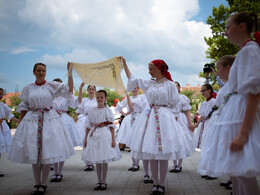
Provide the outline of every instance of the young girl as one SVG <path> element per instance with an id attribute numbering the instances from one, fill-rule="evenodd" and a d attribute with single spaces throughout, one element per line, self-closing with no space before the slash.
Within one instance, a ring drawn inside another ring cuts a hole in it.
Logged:
<path id="1" fill-rule="evenodd" d="M 113 100 L 113 105 L 109 108 L 111 109 L 114 116 L 114 123 L 116 126 L 115 133 L 115 135 L 116 137 L 118 132 L 120 119 L 121 117 L 121 113 L 117 111 L 115 110 L 117 109 L 115 109 L 118 104 L 119 102 L 120 104 L 120 100 L 117 98 Z"/>
<path id="2" fill-rule="evenodd" d="M 82 88 L 84 87 L 84 83 L 83 82 L 80 86 L 79 91 L 79 95 L 78 99 L 79 105 L 78 109 L 76 111 L 76 118 L 78 119 L 77 123 L 77 127 L 79 130 L 82 138 L 82 142 L 83 142 L 86 134 L 86 127 L 88 119 L 89 110 L 93 107 L 95 107 L 97 106 L 97 102 L 95 97 L 96 87 L 92 85 L 90 85 L 87 87 L 87 91 L 89 96 L 88 98 L 82 98 Z M 84 171 L 93 171 L 94 169 L 94 165 L 92 164 L 86 164 L 85 167 Z M 83 146 L 84 143 L 82 143 Z"/>
<path id="3" fill-rule="evenodd" d="M 119 149 L 115 142 L 115 138 L 114 131 L 115 125 L 113 124 L 114 120 L 113 114 L 110 108 L 106 106 L 107 94 L 106 90 L 100 90 L 96 92 L 97 107 L 93 107 L 89 112 L 86 133 L 84 144 L 84 149 L 82 155 L 82 160 L 86 163 L 96 164 L 96 170 L 97 174 L 98 182 L 93 190 L 106 190 L 107 188 L 106 179 L 108 166 L 108 162 L 116 161 L 121 158 L 121 154 Z"/>
<path id="4" fill-rule="evenodd" d="M 44 194 L 46 190 L 50 166 L 51 164 L 64 161 L 69 158 L 75 153 L 71 139 L 63 122 L 58 113 L 52 109 L 53 101 L 57 95 L 67 97 L 73 89 L 73 82 L 71 73 L 68 74 L 68 85 L 52 81 L 48 83 L 45 79 L 46 73 L 46 65 L 42 63 L 36 63 L 33 69 L 34 74 L 36 79 L 35 83 L 28 84 L 22 91 L 19 97 L 22 101 L 18 108 L 21 112 L 20 118 L 21 122 L 17 128 L 12 142 L 8 158 L 13 162 L 20 163 L 32 164 L 32 167 L 35 181 L 35 185 L 31 194 Z M 69 71 L 70 62 L 68 63 L 67 67 Z"/>
<path id="5" fill-rule="evenodd" d="M 207 134 L 207 128 L 203 128 L 208 125 L 206 124 L 209 122 L 208 118 L 208 114 L 210 113 L 212 109 L 215 104 L 216 99 L 216 95 L 213 91 L 213 89 L 211 85 L 209 84 L 203 84 L 201 88 L 201 92 L 202 94 L 206 99 L 201 105 L 198 111 L 198 112 L 200 116 L 198 123 L 194 126 L 197 127 L 199 127 L 195 130 L 194 137 L 194 143 L 196 148 L 202 148 L 203 143 Z"/>
<path id="6" fill-rule="evenodd" d="M 0 160 L 1 158 L 1 154 L 4 153 L 9 152 L 11 143 L 12 141 L 12 137 L 10 129 L 5 120 L 5 116 L 7 119 L 7 120 L 11 120 L 16 122 L 20 122 L 19 121 L 17 118 L 16 119 L 12 113 L 11 115 L 12 110 L 5 104 L 2 102 L 1 101 L 4 95 L 4 91 L 1 87 L 0 90 Z M 0 177 L 4 177 L 4 175 L 0 170 Z"/>
<path id="7" fill-rule="evenodd" d="M 192 133 L 194 129 L 194 124 L 193 126 L 191 117 L 190 108 L 191 110 L 190 102 L 189 98 L 183 94 L 180 94 L 180 85 L 177 81 L 173 82 L 175 83 L 178 91 L 180 95 L 180 101 L 178 105 L 177 106 L 179 113 L 177 119 L 178 124 L 182 127 L 181 128 L 184 132 L 187 139 L 187 141 L 190 146 L 190 150 L 193 151 L 191 150 L 195 151 L 195 150 L 192 138 Z M 182 171 L 182 163 L 183 159 L 176 159 L 178 160 L 173 160 L 173 166 L 171 170 L 169 171 L 172 172 L 177 173 Z"/>
<path id="8" fill-rule="evenodd" d="M 237 54 L 229 74 L 228 85 L 228 95 L 224 104 L 218 112 L 214 123 L 210 128 L 209 135 L 215 138 L 214 140 L 210 139 L 206 140 L 205 155 L 200 164 L 201 170 L 208 174 L 215 174 L 218 176 L 222 176 L 226 175 L 231 176 L 237 181 L 237 185 L 233 185 L 233 192 L 236 194 L 260 194 L 259 188 L 255 177 L 260 175 L 260 158 L 259 154 L 260 148 L 260 107 L 259 103 L 260 95 L 260 47 L 259 49 L 260 40 L 257 39 L 258 44 L 251 39 L 251 35 L 254 26 L 257 31 L 257 15 L 241 12 L 230 16 L 226 24 L 226 30 L 225 34 L 231 43 L 238 45 L 241 49 Z"/>
<path id="9" fill-rule="evenodd" d="M 79 146 L 82 142 L 82 140 L 78 130 L 74 121 L 67 113 L 68 109 L 69 106 L 73 108 L 77 108 L 77 99 L 78 98 L 74 97 L 72 93 L 70 93 L 68 98 L 65 98 L 61 96 L 56 97 L 53 102 L 53 109 L 56 110 L 59 115 L 66 126 L 69 133 L 74 147 Z M 62 181 L 63 175 L 62 170 L 63 172 L 63 169 L 64 161 L 58 163 L 54 163 L 54 173 L 51 178 L 50 182 L 58 182 Z M 58 78 L 53 80 L 54 81 L 62 83 L 61 79 Z"/>
<path id="10" fill-rule="evenodd" d="M 124 69 L 128 79 L 128 85 L 127 87 L 128 91 L 132 91 L 135 87 L 139 86 L 143 90 L 149 104 L 150 104 L 150 108 L 149 112 L 142 112 L 140 116 L 137 120 L 135 126 L 133 133 L 135 139 L 132 139 L 130 144 L 132 157 L 139 159 L 150 160 L 151 170 L 154 183 L 150 194 L 163 194 L 165 190 L 165 181 L 168 170 L 168 160 L 173 160 L 180 159 L 191 156 L 192 152 L 187 144 L 184 132 L 180 128 L 173 114 L 173 109 L 175 109 L 180 100 L 176 86 L 172 81 L 170 73 L 168 71 L 168 65 L 162 60 L 154 60 L 149 63 L 149 73 L 153 79 L 145 80 L 133 77 L 123 57 L 121 57 L 124 63 Z M 159 178 L 158 171 L 160 174 L 160 181 Z"/>

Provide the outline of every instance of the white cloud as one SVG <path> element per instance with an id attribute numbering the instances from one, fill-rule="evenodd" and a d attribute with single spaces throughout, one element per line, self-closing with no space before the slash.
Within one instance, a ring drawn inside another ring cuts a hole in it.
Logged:
<path id="1" fill-rule="evenodd" d="M 0 84 L 4 84 L 8 82 L 8 80 L 5 74 L 1 74 L 0 72 Z"/>
<path id="2" fill-rule="evenodd" d="M 34 52 L 37 50 L 24 47 L 19 48 L 15 49 L 10 52 L 12 54 L 17 54 L 29 52 Z"/>

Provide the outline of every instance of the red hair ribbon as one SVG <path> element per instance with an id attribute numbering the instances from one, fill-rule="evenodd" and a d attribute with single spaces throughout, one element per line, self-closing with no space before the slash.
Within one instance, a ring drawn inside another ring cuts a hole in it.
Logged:
<path id="1" fill-rule="evenodd" d="M 168 66 L 163 60 L 157 59 L 158 60 L 154 60 L 149 63 L 151 63 L 155 65 L 162 73 L 162 75 L 168 79 L 168 80 L 173 81 L 171 77 L 171 75 L 168 71 Z"/>
<path id="2" fill-rule="evenodd" d="M 254 37 L 256 40 L 256 41 L 260 47 L 260 32 L 258 30 L 256 33 L 255 31 Z"/>
<path id="3" fill-rule="evenodd" d="M 113 103 L 114 105 L 112 106 L 116 107 L 117 106 L 115 105 L 117 101 L 118 103 L 120 100 L 116 98 L 117 99 L 114 99 Z"/>
<path id="4" fill-rule="evenodd" d="M 210 94 L 212 95 L 208 98 L 205 100 L 208 101 L 212 99 L 212 98 L 216 99 L 217 93 L 214 92 Z"/>

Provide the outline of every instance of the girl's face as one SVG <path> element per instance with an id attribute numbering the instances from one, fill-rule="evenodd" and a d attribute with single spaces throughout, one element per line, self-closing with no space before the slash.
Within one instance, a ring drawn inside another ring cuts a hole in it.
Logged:
<path id="1" fill-rule="evenodd" d="M 229 65 L 225 67 L 226 66 L 223 66 L 221 62 L 217 62 L 216 65 L 217 69 L 217 73 L 221 80 L 227 81 L 228 79 L 228 78 L 230 67 Z"/>
<path id="2" fill-rule="evenodd" d="M 0 99 L 1 101 L 4 95 L 4 91 L 2 90 L 0 90 Z"/>
<path id="3" fill-rule="evenodd" d="M 150 63 L 149 66 L 149 74 L 150 74 L 152 78 L 159 79 L 163 77 L 162 73 L 161 72 L 154 64 Z"/>
<path id="4" fill-rule="evenodd" d="M 226 26 L 225 37 L 226 35 L 230 43 L 234 44 L 238 44 L 239 41 L 241 36 L 240 31 L 241 31 L 241 27 L 240 23 L 239 25 L 233 22 L 232 15 L 227 21 Z"/>
<path id="5" fill-rule="evenodd" d="M 105 97 L 105 94 L 101 92 L 100 93 L 96 93 L 96 98 L 98 106 L 102 106 L 101 107 L 105 106 L 105 103 L 107 99 L 107 97 Z"/>
<path id="6" fill-rule="evenodd" d="M 178 84 L 176 82 L 175 84 L 176 86 L 178 91 L 180 91 L 180 88 Z"/>
<path id="7" fill-rule="evenodd" d="M 132 92 L 133 96 L 134 96 L 138 95 L 139 91 L 139 87 L 136 87 Z"/>
<path id="8" fill-rule="evenodd" d="M 89 96 L 93 97 L 95 94 L 96 90 L 94 86 L 90 85 L 87 90 L 89 95 Z"/>
<path id="9" fill-rule="evenodd" d="M 203 97 L 208 98 L 210 97 L 211 91 L 212 90 L 208 89 L 204 86 L 202 86 L 201 89 L 201 91 L 200 91 L 203 96 Z"/>
<path id="10" fill-rule="evenodd" d="M 40 81 L 44 81 L 45 80 L 46 72 L 46 67 L 42 65 L 37 65 L 35 71 L 33 72 L 36 78 L 36 80 Z"/>

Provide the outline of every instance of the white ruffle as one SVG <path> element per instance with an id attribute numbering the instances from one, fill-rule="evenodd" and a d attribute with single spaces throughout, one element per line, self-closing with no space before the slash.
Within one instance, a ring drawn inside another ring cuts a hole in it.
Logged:
<path id="1" fill-rule="evenodd" d="M 12 141 L 12 137 L 10 129 L 5 120 L 2 122 L 2 126 L 3 128 L 2 130 L 0 126 L 0 154 L 2 153 L 9 152 L 11 143 Z"/>

